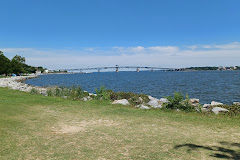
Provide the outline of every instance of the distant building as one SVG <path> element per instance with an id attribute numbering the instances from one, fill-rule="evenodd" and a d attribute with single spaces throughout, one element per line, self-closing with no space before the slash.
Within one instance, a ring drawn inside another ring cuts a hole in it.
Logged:
<path id="1" fill-rule="evenodd" d="M 49 72 L 49 70 L 44 70 L 43 74 L 48 74 Z"/>
<path id="2" fill-rule="evenodd" d="M 41 71 L 38 71 L 38 70 L 34 73 L 37 75 L 41 75 Z"/>

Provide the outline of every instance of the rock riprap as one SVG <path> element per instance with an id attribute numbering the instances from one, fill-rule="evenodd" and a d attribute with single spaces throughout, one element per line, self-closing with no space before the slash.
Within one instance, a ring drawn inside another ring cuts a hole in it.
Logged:
<path id="1" fill-rule="evenodd" d="M 40 94 L 47 95 L 47 90 L 46 88 L 31 86 L 22 82 L 26 81 L 25 80 L 33 78 L 37 78 L 37 76 L 35 75 L 31 75 L 27 76 L 22 76 L 12 77 L 4 78 L 0 78 L 0 87 L 6 87 L 10 89 L 17 90 L 25 92 L 30 92 L 33 90 L 31 89 L 36 89 Z"/>

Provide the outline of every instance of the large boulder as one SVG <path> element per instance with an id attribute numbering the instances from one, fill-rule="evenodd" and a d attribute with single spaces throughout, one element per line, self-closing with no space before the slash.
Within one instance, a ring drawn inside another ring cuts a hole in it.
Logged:
<path id="1" fill-rule="evenodd" d="M 169 100 L 166 98 L 162 98 L 159 100 L 161 104 L 168 103 L 169 103 Z"/>
<path id="2" fill-rule="evenodd" d="M 119 100 L 115 100 L 112 104 L 119 104 L 126 105 L 130 105 L 130 104 L 127 99 L 123 99 Z"/>
<path id="3" fill-rule="evenodd" d="M 212 112 L 216 113 L 214 114 L 219 114 L 219 112 L 228 112 L 230 111 L 226 109 L 221 107 L 214 107 L 212 110 Z"/>
<path id="4" fill-rule="evenodd" d="M 150 100 L 147 104 L 154 108 L 162 108 L 162 107 L 159 100 L 150 96 L 149 97 Z"/>
<path id="5" fill-rule="evenodd" d="M 189 99 L 190 106 L 191 105 L 197 107 L 199 106 L 199 99 L 193 98 L 194 99 Z"/>
<path id="6" fill-rule="evenodd" d="M 211 104 L 213 106 L 219 105 L 223 105 L 223 103 L 212 101 Z"/>
<path id="7" fill-rule="evenodd" d="M 211 107 L 211 104 L 204 104 L 202 108 L 201 107 L 201 111 L 206 112 L 210 111 Z"/>

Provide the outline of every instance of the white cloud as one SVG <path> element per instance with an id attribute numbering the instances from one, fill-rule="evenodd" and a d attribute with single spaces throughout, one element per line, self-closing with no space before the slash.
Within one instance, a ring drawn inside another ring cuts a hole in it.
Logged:
<path id="1" fill-rule="evenodd" d="M 23 48 L 0 48 L 1 52 L 2 50 L 6 56 L 10 58 L 17 54 L 26 57 L 26 63 L 35 66 L 43 66 L 52 69 L 77 68 L 85 67 L 110 66 L 118 65 L 141 66 L 150 66 L 173 67 L 201 66 L 221 66 L 225 65 L 229 66 L 236 65 L 240 65 L 239 58 L 240 60 L 240 42 L 234 42 L 234 43 L 219 45 L 195 45 L 182 47 L 180 46 L 160 46 L 144 47 L 140 46 L 134 47 L 91 48 L 71 49 L 45 49 Z"/>

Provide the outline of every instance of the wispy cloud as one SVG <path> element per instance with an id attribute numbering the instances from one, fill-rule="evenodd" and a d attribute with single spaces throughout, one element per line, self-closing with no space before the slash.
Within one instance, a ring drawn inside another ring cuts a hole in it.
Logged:
<path id="1" fill-rule="evenodd" d="M 154 66 L 169 67 L 176 67 L 199 66 L 213 66 L 236 65 L 240 65 L 239 58 L 240 60 L 240 42 L 236 42 L 232 43 L 219 45 L 203 45 L 179 46 L 159 46 L 145 47 L 141 46 L 131 47 L 120 47 L 98 48 L 65 49 L 46 49 L 24 48 L 0 48 L 1 52 L 2 50 L 6 56 L 10 58 L 17 54 L 26 57 L 26 62 L 31 65 L 38 66 L 43 66 L 52 69 L 71 68 L 103 66 L 124 65 Z"/>

